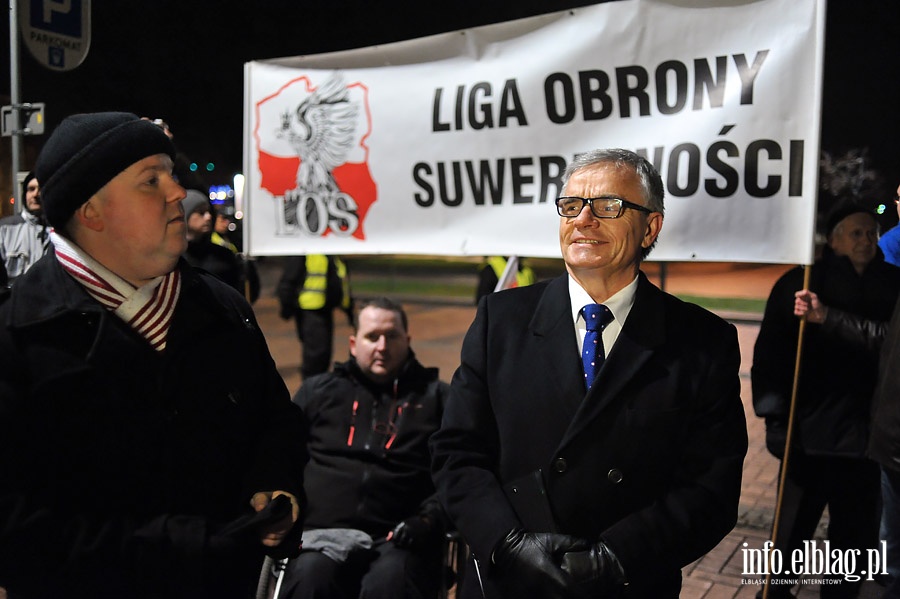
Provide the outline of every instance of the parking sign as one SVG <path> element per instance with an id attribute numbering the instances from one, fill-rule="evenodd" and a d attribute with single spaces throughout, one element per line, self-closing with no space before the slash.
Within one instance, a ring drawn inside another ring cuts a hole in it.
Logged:
<path id="1" fill-rule="evenodd" d="M 34 58 L 43 65 L 53 70 L 63 71 L 73 69 L 79 65 L 87 55 L 90 44 L 91 31 L 90 20 L 90 0 L 27 0 L 21 3 L 20 26 L 25 44 Z"/>

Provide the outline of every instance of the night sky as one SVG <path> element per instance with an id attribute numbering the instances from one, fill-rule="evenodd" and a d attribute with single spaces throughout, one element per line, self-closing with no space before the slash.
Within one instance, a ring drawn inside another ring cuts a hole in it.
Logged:
<path id="1" fill-rule="evenodd" d="M 225 183 L 242 168 L 243 64 L 251 60 L 327 52 L 385 43 L 587 5 L 593 2 L 565 0 L 442 1 L 418 2 L 395 0 L 218 1 L 156 0 L 152 2 L 93 0 L 91 49 L 84 63 L 72 71 L 56 72 L 41 66 L 23 46 L 20 55 L 22 101 L 45 102 L 48 132 L 69 113 L 104 110 L 125 110 L 168 121 L 179 149 L 199 163 L 214 162 L 217 166 L 208 183 Z M 900 182 L 900 143 L 895 138 L 900 130 L 900 3 L 895 0 L 829 0 L 827 20 L 822 142 L 824 150 L 838 155 L 854 148 L 866 148 L 870 166 L 880 171 L 891 190 Z M 2 25 L 4 46 L 0 51 L 0 95 L 9 96 L 8 16 Z M 27 139 L 24 168 L 30 168 L 46 135 Z"/>

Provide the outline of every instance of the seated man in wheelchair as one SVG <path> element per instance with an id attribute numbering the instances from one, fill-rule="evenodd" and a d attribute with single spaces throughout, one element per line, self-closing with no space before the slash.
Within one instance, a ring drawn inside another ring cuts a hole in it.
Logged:
<path id="1" fill-rule="evenodd" d="M 335 365 L 333 371 L 307 379 L 294 398 L 307 417 L 310 460 L 305 471 L 304 484 L 308 500 L 301 554 L 288 563 L 279 597 L 294 599 L 322 598 L 337 599 L 362 597 L 391 599 L 437 597 L 441 579 L 441 551 L 446 519 L 435 497 L 429 469 L 428 437 L 439 428 L 448 385 L 438 379 L 438 369 L 424 367 L 411 351 L 407 316 L 400 305 L 384 297 L 361 303 L 355 333 L 349 337 L 351 359 Z"/>

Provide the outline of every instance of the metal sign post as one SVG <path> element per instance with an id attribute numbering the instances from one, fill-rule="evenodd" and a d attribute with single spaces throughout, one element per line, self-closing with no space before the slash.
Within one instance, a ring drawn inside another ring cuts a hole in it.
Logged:
<path id="1" fill-rule="evenodd" d="M 44 133 L 44 113 L 45 103 L 25 103 L 3 106 L 0 110 L 0 133 L 3 137 L 7 137 L 17 135 L 38 135 Z M 23 116 L 20 118 L 14 118 L 14 111 Z M 18 123 L 25 122 L 24 128 L 18 128 Z"/>
<path id="2" fill-rule="evenodd" d="M 20 104 L 20 85 L 18 51 L 17 0 L 9 0 L 9 10 L 10 20 L 9 24 L 10 42 L 10 69 L 11 85 L 10 90 L 11 102 L 13 106 Z M 11 175 L 14 209 L 18 210 L 21 201 L 19 187 L 16 183 L 16 176 L 20 168 L 23 143 L 20 135 L 13 135 L 11 141 L 12 170 Z M 19 110 L 11 110 L 10 117 L 10 128 L 16 131 L 20 129 Z"/>
<path id="3" fill-rule="evenodd" d="M 11 99 L 11 105 L 3 107 L 0 116 L 3 136 L 11 136 L 13 195 L 15 210 L 19 211 L 21 202 L 19 186 L 15 183 L 21 168 L 23 149 L 23 136 L 44 133 L 44 103 L 21 103 L 19 45 L 20 28 L 26 46 L 38 62 L 51 70 L 64 71 L 76 68 L 87 56 L 91 39 L 90 0 L 8 0 L 9 11 Z"/>
<path id="4" fill-rule="evenodd" d="M 21 161 L 21 152 L 24 136 L 44 134 L 44 103 L 20 103 L 4 106 L 0 110 L 0 135 L 12 138 L 13 155 L 12 160 L 12 169 L 14 212 L 17 213 L 21 211 L 23 198 L 19 197 L 20 186 L 25 174 L 20 171 Z M 24 127 L 18 127 L 22 121 L 26 123 Z"/>

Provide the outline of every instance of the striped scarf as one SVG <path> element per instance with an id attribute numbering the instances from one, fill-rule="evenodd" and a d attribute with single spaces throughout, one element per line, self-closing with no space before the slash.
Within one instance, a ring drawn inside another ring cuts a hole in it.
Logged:
<path id="1" fill-rule="evenodd" d="M 165 350 L 166 338 L 181 288 L 181 276 L 177 269 L 166 275 L 157 277 L 141 287 L 137 288 L 110 271 L 66 239 L 52 231 L 50 237 L 57 258 L 64 269 L 96 300 L 124 321 L 149 342 L 156 351 Z"/>

